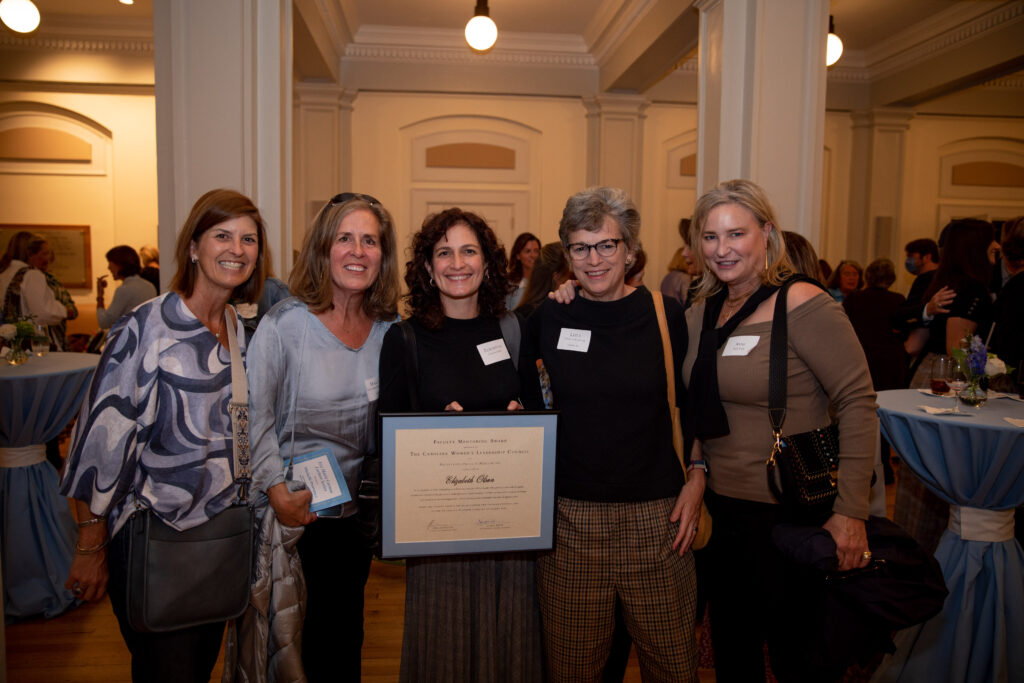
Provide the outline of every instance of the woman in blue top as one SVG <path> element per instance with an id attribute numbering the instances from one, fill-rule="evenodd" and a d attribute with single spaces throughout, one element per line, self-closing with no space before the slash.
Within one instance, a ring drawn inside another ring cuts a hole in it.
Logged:
<path id="1" fill-rule="evenodd" d="M 359 680 L 363 623 L 363 593 L 373 555 L 357 524 L 358 494 L 364 458 L 376 457 L 376 428 L 379 354 L 386 330 L 395 322 L 399 289 L 394 229 L 391 216 L 378 200 L 363 194 L 341 193 L 320 211 L 306 236 L 289 284 L 293 297 L 278 303 L 262 320 L 252 340 L 248 362 L 252 451 L 255 490 L 265 491 L 280 522 L 289 526 L 307 525 L 298 544 L 308 595 L 303 631 L 302 659 L 308 681 Z M 285 481 L 291 458 L 326 449 L 336 459 L 353 501 L 320 512 L 321 518 L 309 512 L 310 491 L 291 491 Z"/>
<path id="2" fill-rule="evenodd" d="M 132 657 L 132 681 L 208 681 L 220 648 L 224 622 L 159 633 L 139 633 L 130 627 L 125 610 L 128 533 L 119 533 L 137 505 L 149 509 L 163 522 L 180 531 L 201 525 L 231 505 L 238 493 L 234 479 L 232 425 L 228 410 L 232 386 L 225 312 L 229 298 L 257 301 L 263 284 L 265 232 L 259 211 L 247 197 L 230 190 L 212 190 L 198 199 L 179 235 L 176 250 L 177 270 L 168 293 L 144 303 L 115 323 L 79 416 L 61 490 L 77 501 L 78 540 L 67 586 L 81 600 L 99 600 L 109 586 L 111 604 Z M 235 314 L 237 338 L 245 351 L 241 323 Z"/>

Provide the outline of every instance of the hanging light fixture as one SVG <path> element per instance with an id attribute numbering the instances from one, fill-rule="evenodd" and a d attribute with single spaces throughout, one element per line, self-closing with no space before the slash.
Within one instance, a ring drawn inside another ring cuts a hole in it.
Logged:
<path id="1" fill-rule="evenodd" d="M 495 22 L 489 18 L 489 10 L 487 0 L 477 0 L 474 11 L 474 15 L 465 26 L 465 38 L 470 47 L 477 51 L 482 52 L 489 50 L 495 44 L 497 36 L 497 28 Z"/>
<path id="2" fill-rule="evenodd" d="M 836 63 L 841 58 L 843 51 L 843 41 L 836 35 L 834 25 L 834 19 L 831 14 L 829 17 L 829 32 L 827 37 L 826 60 L 826 66 L 829 67 Z"/>
<path id="3" fill-rule="evenodd" d="M 1 0 L 0 5 L 0 20 L 11 30 L 21 33 L 28 33 L 34 31 L 40 24 L 40 12 L 31 0 Z"/>

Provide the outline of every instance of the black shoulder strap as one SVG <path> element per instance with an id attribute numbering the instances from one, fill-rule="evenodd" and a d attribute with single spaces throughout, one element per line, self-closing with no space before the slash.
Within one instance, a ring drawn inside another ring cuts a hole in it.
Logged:
<path id="1" fill-rule="evenodd" d="M 417 385 L 419 376 L 418 367 L 418 354 L 415 333 L 410 319 L 404 319 L 397 324 L 402 331 L 405 344 L 407 357 L 407 382 L 409 394 L 410 410 L 414 412 L 420 412 L 420 403 Z"/>
<path id="2" fill-rule="evenodd" d="M 809 277 L 801 275 L 794 275 L 779 288 L 773 315 L 770 345 L 769 368 L 769 415 L 774 435 L 781 434 L 782 428 L 786 413 L 788 370 L 787 360 L 788 330 L 786 298 L 789 287 L 796 282 L 805 281 L 821 287 L 820 283 Z"/>
<path id="3" fill-rule="evenodd" d="M 510 311 L 506 311 L 499 319 L 499 323 L 504 343 L 511 357 L 512 362 L 515 368 L 518 369 L 519 352 L 521 343 L 521 329 L 517 315 Z"/>

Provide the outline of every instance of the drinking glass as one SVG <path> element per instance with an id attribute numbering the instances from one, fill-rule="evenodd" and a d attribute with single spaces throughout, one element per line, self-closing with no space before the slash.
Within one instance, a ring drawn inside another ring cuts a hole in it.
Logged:
<path id="1" fill-rule="evenodd" d="M 48 353 L 50 344 L 46 326 L 36 325 L 34 335 L 31 341 L 32 352 L 39 357 L 43 357 Z"/>
<path id="2" fill-rule="evenodd" d="M 948 370 L 950 374 L 947 378 L 947 383 L 952 390 L 954 398 L 954 413 L 959 413 L 959 405 L 958 394 L 967 384 L 966 361 L 952 357 Z"/>
<path id="3" fill-rule="evenodd" d="M 944 395 L 947 391 L 952 395 L 954 404 L 953 412 L 958 412 L 956 391 L 950 391 L 952 380 L 956 375 L 955 368 L 955 358 L 943 355 L 935 358 L 932 363 L 931 382 L 931 388 L 934 393 L 940 393 Z"/>

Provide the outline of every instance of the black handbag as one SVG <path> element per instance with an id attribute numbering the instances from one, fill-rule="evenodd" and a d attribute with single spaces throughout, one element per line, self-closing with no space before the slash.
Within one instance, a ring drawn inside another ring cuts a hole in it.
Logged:
<path id="1" fill-rule="evenodd" d="M 770 344 L 769 379 L 769 414 L 774 442 L 765 465 L 769 489 L 778 502 L 791 508 L 802 518 L 828 517 L 837 496 L 839 456 L 839 431 L 836 423 L 815 430 L 783 436 L 782 428 L 786 413 L 788 327 L 787 323 L 786 294 L 790 285 L 804 278 L 792 278 L 779 289 L 774 311 Z"/>
<path id="2" fill-rule="evenodd" d="M 234 464 L 238 465 L 234 482 L 238 485 L 238 497 L 235 503 L 199 526 L 183 531 L 176 530 L 164 523 L 150 510 L 139 507 L 132 515 L 122 533 L 129 533 L 126 590 L 127 615 L 131 628 L 140 632 L 163 632 L 237 618 L 245 612 L 249 599 L 254 551 L 254 513 L 248 502 L 248 486 L 251 480 L 249 456 L 247 385 L 236 338 L 234 312 L 229 308 L 225 312 L 231 358 L 233 396 L 229 406 L 232 422 Z"/>

